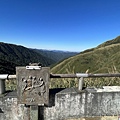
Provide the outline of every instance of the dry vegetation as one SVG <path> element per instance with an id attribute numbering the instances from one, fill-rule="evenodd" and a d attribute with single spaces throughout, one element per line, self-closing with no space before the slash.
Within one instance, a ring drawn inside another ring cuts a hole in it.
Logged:
<path id="1" fill-rule="evenodd" d="M 89 87 L 95 87 L 110 86 L 120 86 L 120 77 L 98 77 L 94 78 L 84 78 L 84 86 L 83 86 L 84 88 Z M 80 79 L 76 78 L 52 78 L 50 81 L 50 88 L 67 88 L 74 87 L 78 87 L 78 80 Z M 17 88 L 17 82 L 14 78 L 14 80 L 6 80 L 6 90 L 16 90 Z M 66 70 L 68 74 L 75 74 L 74 69 L 75 71 L 75 67 L 73 67 L 72 71 L 69 66 Z M 109 73 L 118 73 L 118 72 L 115 66 L 114 65 L 111 69 L 111 71 L 109 68 Z"/>
<path id="2" fill-rule="evenodd" d="M 110 86 L 120 86 L 120 78 L 118 77 L 103 77 L 99 78 L 101 77 L 98 77 L 94 78 L 84 78 L 84 86 L 82 87 L 95 87 Z M 65 78 L 61 79 L 57 78 L 59 79 L 51 79 L 50 86 L 50 88 L 67 88 L 74 87 L 78 87 L 78 78 L 72 79 L 74 78 Z M 119 73 L 114 65 L 113 67 L 112 65 L 111 70 L 110 69 L 108 70 L 110 74 L 111 73 Z M 75 67 L 73 67 L 72 72 L 69 66 L 66 70 L 68 74 L 75 74 L 74 69 L 75 71 Z"/>
<path id="3" fill-rule="evenodd" d="M 7 80 L 5 81 L 6 89 L 7 90 L 16 90 L 17 88 L 17 83 L 16 79 L 10 79 L 12 80 Z"/>

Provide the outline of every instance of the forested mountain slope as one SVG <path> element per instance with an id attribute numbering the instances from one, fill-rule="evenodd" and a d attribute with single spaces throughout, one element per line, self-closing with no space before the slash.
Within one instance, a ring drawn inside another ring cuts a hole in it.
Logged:
<path id="1" fill-rule="evenodd" d="M 8 44 L 6 43 L 0 42 L 0 74 L 5 73 L 3 74 L 8 73 L 15 73 L 15 67 L 18 66 L 25 66 L 29 64 L 30 63 L 39 62 L 43 64 L 43 66 L 48 66 L 54 63 L 54 61 L 46 57 L 41 55 L 34 51 L 25 47 L 12 44 Z"/>
<path id="2" fill-rule="evenodd" d="M 79 53 L 77 52 L 73 52 L 65 51 L 55 50 L 51 50 L 37 49 L 32 49 L 35 51 L 46 57 L 47 57 L 55 61 L 55 63 L 65 59 L 67 58 L 75 55 Z"/>

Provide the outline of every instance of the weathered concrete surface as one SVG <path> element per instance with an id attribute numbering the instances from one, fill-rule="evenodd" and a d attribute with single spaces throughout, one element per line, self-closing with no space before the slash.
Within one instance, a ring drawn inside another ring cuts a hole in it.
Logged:
<path id="1" fill-rule="evenodd" d="M 16 91 L 12 92 L 9 92 L 2 96 L 0 96 L 0 120 L 26 120 L 28 119 L 25 119 L 29 117 L 27 116 L 26 115 L 28 108 L 23 105 L 25 104 L 17 104 L 17 96 Z"/>
<path id="2" fill-rule="evenodd" d="M 62 89 L 58 89 L 50 90 L 50 96 L 49 100 L 50 100 L 49 106 L 43 107 L 45 106 L 32 106 L 30 107 L 23 104 L 17 104 L 17 96 L 16 91 L 12 92 L 8 92 L 4 95 L 0 95 L 0 120 L 118 120 L 118 115 L 120 115 L 120 87 L 112 87 L 114 88 L 106 87 L 101 88 L 103 89 L 89 88 L 88 88 L 80 92 L 77 88 Z M 102 117 L 104 116 L 114 116 L 112 117 Z"/>
<path id="3" fill-rule="evenodd" d="M 44 113 L 45 115 L 45 116 L 44 120 L 65 120 L 71 118 L 71 119 L 74 118 L 88 117 L 95 116 L 108 116 L 119 115 L 120 113 L 120 87 L 115 87 L 118 88 L 119 88 L 119 90 L 117 89 L 110 90 L 110 87 L 103 87 L 102 89 L 98 89 L 88 88 L 82 91 L 81 92 L 74 88 L 72 88 L 66 89 L 56 94 L 55 99 L 55 106 L 54 106 L 50 108 L 46 108 Z M 106 90 L 103 90 L 104 89 Z"/>
<path id="4" fill-rule="evenodd" d="M 35 105 L 39 104 L 43 105 L 44 104 L 48 105 L 49 103 L 49 78 L 50 80 L 49 74 L 50 76 L 49 71 L 49 67 L 42 67 L 42 68 L 39 66 L 27 66 L 27 68 L 32 67 L 32 68 L 34 67 L 38 67 L 39 69 L 26 69 L 26 67 L 16 67 L 16 72 L 17 84 L 17 88 L 18 100 L 19 104 Z"/>
<path id="5" fill-rule="evenodd" d="M 101 117 L 90 117 L 84 118 L 72 119 L 64 119 L 67 120 L 118 120 L 118 116 L 105 116 Z"/>
<path id="6" fill-rule="evenodd" d="M 31 106 L 27 106 L 23 104 L 18 104 L 17 101 L 18 101 L 17 96 L 17 91 L 9 91 L 4 94 L 0 95 L 0 120 L 44 120 L 44 106 L 37 106 L 33 105 L 30 107 Z M 62 90 L 64 89 L 53 89 L 55 90 L 50 90 L 50 96 L 48 97 L 50 97 L 49 101 L 50 99 L 49 107 L 54 106 L 55 104 L 55 94 L 61 91 Z M 39 115 L 38 113 L 39 111 Z"/>

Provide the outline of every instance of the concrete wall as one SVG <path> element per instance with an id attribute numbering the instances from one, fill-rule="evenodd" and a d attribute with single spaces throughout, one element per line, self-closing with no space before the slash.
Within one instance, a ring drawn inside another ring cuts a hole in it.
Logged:
<path id="1" fill-rule="evenodd" d="M 23 104 L 17 104 L 18 99 L 17 98 L 17 91 L 9 91 L 4 94 L 0 95 L 0 120 L 44 120 L 44 107 L 42 106 L 32 106 L 30 107 Z M 56 92 L 58 92 L 64 89 L 53 89 L 55 90 L 50 90 L 50 100 L 49 107 L 54 106 L 55 104 L 55 96 Z"/>
<path id="2" fill-rule="evenodd" d="M 72 88 L 66 89 L 56 94 L 55 99 L 55 106 L 54 106 L 50 108 L 46 108 L 45 111 L 45 120 L 64 120 L 68 119 L 85 117 L 98 116 L 108 116 L 119 115 L 120 113 L 120 87 L 105 87 L 102 89 L 88 89 L 88 88 L 85 90 L 80 92 L 76 89 Z"/>
<path id="3" fill-rule="evenodd" d="M 26 105 L 22 104 L 17 104 L 17 96 L 15 90 L 14 92 L 10 92 L 3 94 L 5 95 L 0 96 L 0 120 L 28 120 L 25 118 L 28 118 L 27 114 L 28 108 L 24 106 Z"/>
<path id="4" fill-rule="evenodd" d="M 17 104 L 17 96 L 16 92 L 9 92 L 4 95 L 1 95 L 0 98 L 0 120 L 82 120 L 82 118 L 87 117 L 107 116 L 120 115 L 120 87 L 116 87 L 112 86 L 114 87 L 104 87 L 101 89 L 92 88 L 88 88 L 80 92 L 75 88 L 62 89 L 58 89 L 50 90 L 50 103 L 48 107 L 39 106 L 33 106 L 29 107 L 22 104 Z M 83 120 L 89 120 L 87 118 Z M 103 119 L 99 119 L 97 120 L 101 120 Z"/>

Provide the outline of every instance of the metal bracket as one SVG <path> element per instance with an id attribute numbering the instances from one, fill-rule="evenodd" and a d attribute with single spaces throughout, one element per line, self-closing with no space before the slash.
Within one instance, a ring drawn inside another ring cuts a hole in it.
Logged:
<path id="1" fill-rule="evenodd" d="M 30 70 L 30 69 L 34 70 L 43 68 L 40 66 L 26 66 L 26 69 Z"/>

